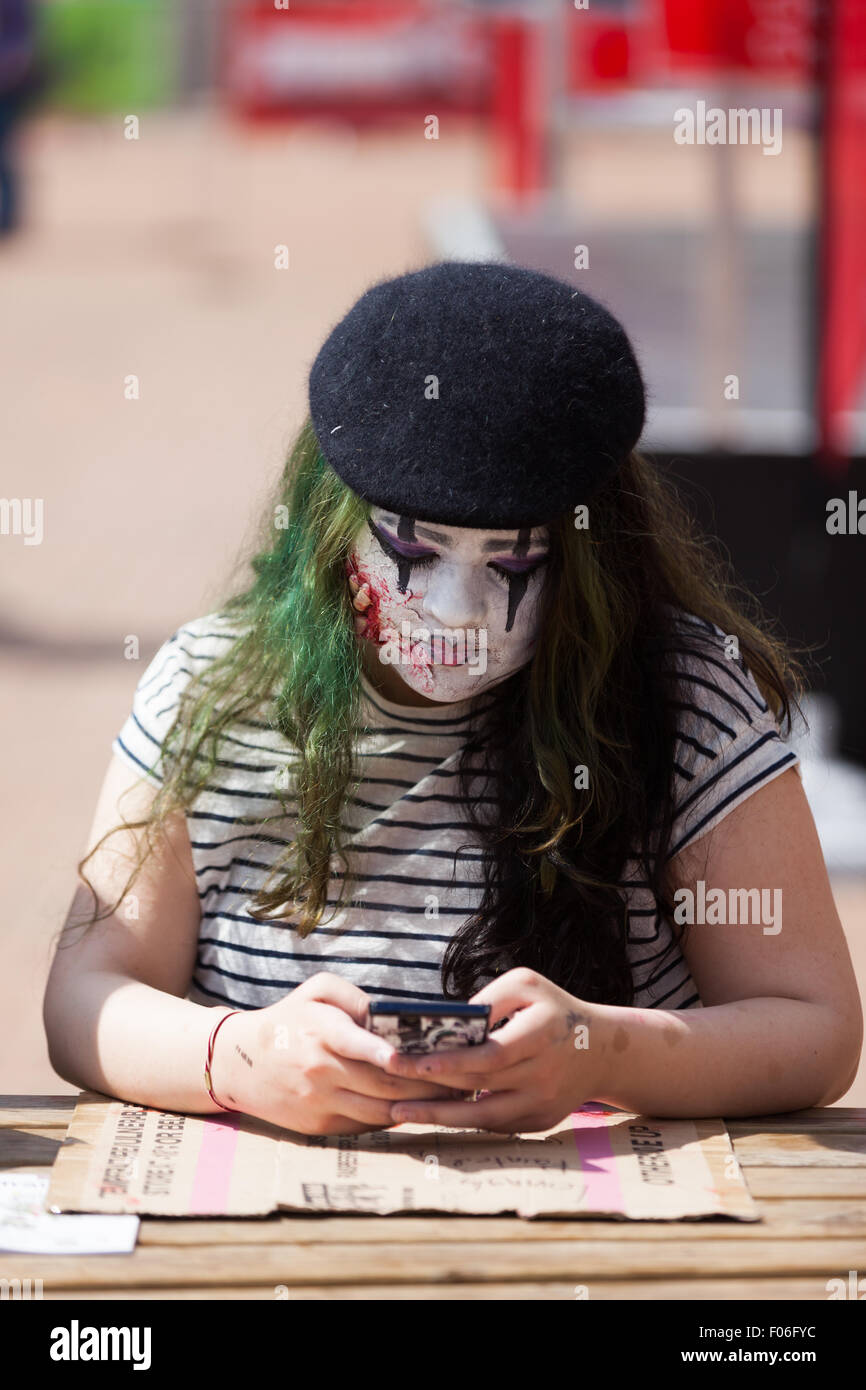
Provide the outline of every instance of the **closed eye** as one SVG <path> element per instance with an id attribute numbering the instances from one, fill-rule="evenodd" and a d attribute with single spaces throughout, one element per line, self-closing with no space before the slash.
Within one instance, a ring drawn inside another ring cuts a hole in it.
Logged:
<path id="1" fill-rule="evenodd" d="M 367 518 L 369 530 L 385 554 L 395 563 L 409 561 L 413 569 L 429 567 L 439 557 L 437 553 L 421 546 L 401 541 L 376 525 L 371 519 Z M 548 560 L 547 556 L 535 559 L 529 559 L 518 557 L 504 564 L 491 561 L 487 562 L 486 568 L 490 569 L 500 582 L 507 583 L 519 576 L 530 577 L 544 566 Z"/>
<path id="2" fill-rule="evenodd" d="M 391 538 L 386 532 L 382 531 L 368 518 L 368 527 L 385 554 L 395 562 L 410 560 L 412 568 L 423 568 L 429 566 L 437 557 L 436 553 L 429 551 L 425 548 L 402 542 L 395 538 Z"/>
<path id="3" fill-rule="evenodd" d="M 547 557 L 538 560 L 528 561 L 517 560 L 507 566 L 493 562 L 488 562 L 488 567 L 504 582 L 508 582 L 516 577 L 523 576 L 530 577 L 543 567 L 547 562 Z"/>

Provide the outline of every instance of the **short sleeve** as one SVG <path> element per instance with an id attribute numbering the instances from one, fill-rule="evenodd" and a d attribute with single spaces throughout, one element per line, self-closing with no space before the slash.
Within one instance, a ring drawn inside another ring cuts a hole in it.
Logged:
<path id="1" fill-rule="evenodd" d="M 163 742 L 177 715 L 182 694 L 193 678 L 205 672 L 233 634 L 229 632 L 219 614 L 211 614 L 191 621 L 180 628 L 161 646 L 141 676 L 134 693 L 131 711 L 112 743 L 112 750 L 151 783 L 160 784 L 164 779 Z"/>
<path id="2" fill-rule="evenodd" d="M 776 720 L 753 676 L 741 660 L 726 655 L 725 635 L 715 626 L 701 622 L 701 654 L 680 651 L 676 667 L 681 679 L 671 701 L 676 711 L 677 736 L 675 741 L 673 778 L 675 814 L 668 858 L 672 857 L 700 838 L 757 790 L 794 766 L 802 778 L 799 756 L 782 735 Z"/>

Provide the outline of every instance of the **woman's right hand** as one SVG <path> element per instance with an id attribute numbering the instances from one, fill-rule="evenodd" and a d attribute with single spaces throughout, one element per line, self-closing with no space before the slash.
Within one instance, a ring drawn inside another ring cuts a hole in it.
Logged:
<path id="1" fill-rule="evenodd" d="M 391 1106 L 397 1099 L 456 1098 L 463 1093 L 435 1083 L 392 1076 L 383 1069 L 379 1056 L 394 1049 L 365 1027 L 369 998 L 361 989 L 333 973 L 320 971 L 273 1005 L 236 1014 L 221 1027 L 215 1043 L 211 1074 L 215 1096 L 224 1103 L 297 1133 L 338 1135 L 392 1127 Z"/>

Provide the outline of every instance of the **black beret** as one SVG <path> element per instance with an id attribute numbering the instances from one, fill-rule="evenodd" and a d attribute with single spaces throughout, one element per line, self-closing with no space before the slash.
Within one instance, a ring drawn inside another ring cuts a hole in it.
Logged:
<path id="1" fill-rule="evenodd" d="M 309 373 L 309 404 L 314 429 L 325 461 L 356 494 L 394 513 L 459 526 L 495 529 L 542 525 L 588 499 L 614 472 L 636 444 L 644 424 L 645 394 L 639 368 L 624 328 L 606 308 L 569 283 L 525 267 L 501 263 L 446 261 L 373 284 L 326 337 Z"/>

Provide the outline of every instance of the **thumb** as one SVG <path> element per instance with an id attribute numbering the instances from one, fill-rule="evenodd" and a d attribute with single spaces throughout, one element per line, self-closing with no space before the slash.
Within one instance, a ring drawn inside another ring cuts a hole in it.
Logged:
<path id="1" fill-rule="evenodd" d="M 527 984 L 521 981 L 517 971 L 511 971 L 486 985 L 470 998 L 469 1003 L 490 1004 L 489 1027 L 508 1017 L 514 1012 L 535 1002 L 536 997 Z"/>
<path id="2" fill-rule="evenodd" d="M 320 972 L 308 982 L 309 988 L 306 994 L 307 999 L 331 1004 L 340 1008 L 351 1017 L 354 1022 L 362 1027 L 366 1026 L 369 1003 L 369 996 L 361 989 L 350 982 L 330 972 Z"/>

